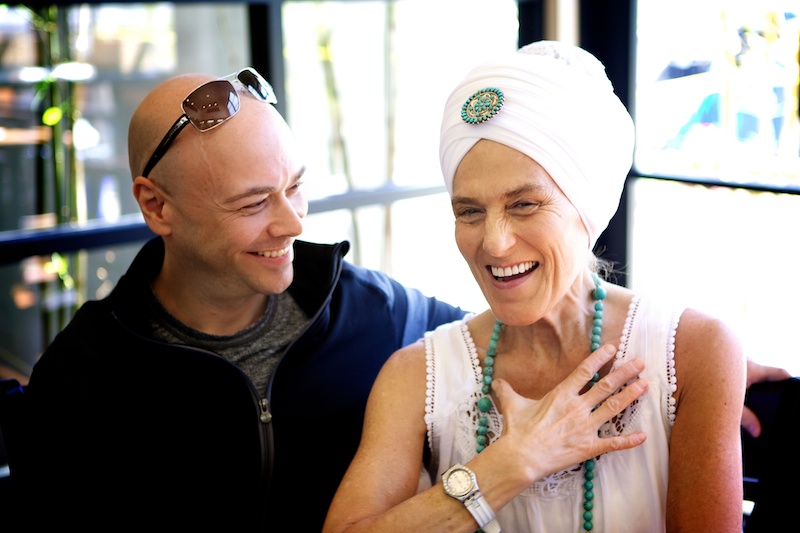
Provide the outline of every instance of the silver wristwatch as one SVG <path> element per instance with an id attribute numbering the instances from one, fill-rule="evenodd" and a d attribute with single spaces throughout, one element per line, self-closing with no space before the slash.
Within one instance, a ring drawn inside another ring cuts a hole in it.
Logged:
<path id="1" fill-rule="evenodd" d="M 444 490 L 446 494 L 462 502 L 474 518 L 484 533 L 500 533 L 501 527 L 497 521 L 496 516 L 478 487 L 476 475 L 472 470 L 460 464 L 456 464 L 447 470 L 442 476 Z"/>

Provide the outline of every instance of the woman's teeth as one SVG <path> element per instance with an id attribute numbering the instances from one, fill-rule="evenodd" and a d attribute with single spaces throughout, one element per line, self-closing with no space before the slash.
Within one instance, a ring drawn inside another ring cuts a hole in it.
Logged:
<path id="1" fill-rule="evenodd" d="M 538 265 L 538 263 L 530 262 L 531 261 L 518 264 L 511 267 L 506 267 L 502 268 L 491 266 L 491 272 L 497 279 L 524 273 L 534 268 L 534 265 Z"/>

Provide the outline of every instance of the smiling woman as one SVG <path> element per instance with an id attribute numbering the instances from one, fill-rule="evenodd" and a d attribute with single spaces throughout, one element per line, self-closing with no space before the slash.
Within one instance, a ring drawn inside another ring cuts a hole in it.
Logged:
<path id="1" fill-rule="evenodd" d="M 446 101 L 440 131 L 440 158 L 445 184 L 452 197 L 457 245 L 491 309 L 439 327 L 394 354 L 381 370 L 370 395 L 361 443 L 332 503 L 324 529 L 328 533 L 364 528 L 538 531 L 568 531 L 663 532 L 669 529 L 741 531 L 742 507 L 740 419 L 745 387 L 745 361 L 736 337 L 722 322 L 694 309 L 646 297 L 603 279 L 591 249 L 617 209 L 633 156 L 634 132 L 630 115 L 615 94 L 600 62 L 586 51 L 563 42 L 539 41 L 478 64 L 457 84 Z M 500 109 L 475 103 L 488 91 L 504 96 Z M 430 489 L 417 490 L 420 461 L 431 479 Z"/>

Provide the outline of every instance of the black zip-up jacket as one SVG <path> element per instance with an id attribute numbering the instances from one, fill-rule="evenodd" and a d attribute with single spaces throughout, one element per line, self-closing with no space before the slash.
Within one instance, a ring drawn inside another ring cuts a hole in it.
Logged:
<path id="1" fill-rule="evenodd" d="M 30 424 L 28 452 L 12 470 L 11 477 L 24 488 L 24 523 L 30 526 L 75 526 L 80 530 L 319 531 L 334 493 L 358 445 L 367 396 L 380 367 L 393 351 L 421 337 L 425 331 L 463 316 L 463 311 L 408 289 L 383 274 L 355 266 L 343 260 L 350 244 L 323 245 L 295 242 L 294 280 L 289 291 L 311 320 L 310 325 L 284 353 L 266 391 L 257 391 L 244 372 L 217 354 L 186 346 L 167 344 L 151 337 L 145 309 L 150 283 L 163 265 L 163 241 L 158 237 L 147 243 L 107 299 L 85 303 L 35 365 L 26 393 Z"/>

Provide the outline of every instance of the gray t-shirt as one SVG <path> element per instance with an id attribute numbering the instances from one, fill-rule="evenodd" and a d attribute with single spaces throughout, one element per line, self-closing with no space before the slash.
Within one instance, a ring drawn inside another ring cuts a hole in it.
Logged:
<path id="1" fill-rule="evenodd" d="M 265 394 L 268 382 L 278 363 L 281 354 L 302 332 L 310 320 L 288 292 L 271 296 L 268 301 L 265 312 L 257 322 L 241 331 L 229 336 L 210 335 L 186 326 L 167 311 L 152 292 L 150 321 L 154 337 L 165 342 L 196 347 L 214 352 L 240 367 L 251 378 L 260 396 Z"/>

